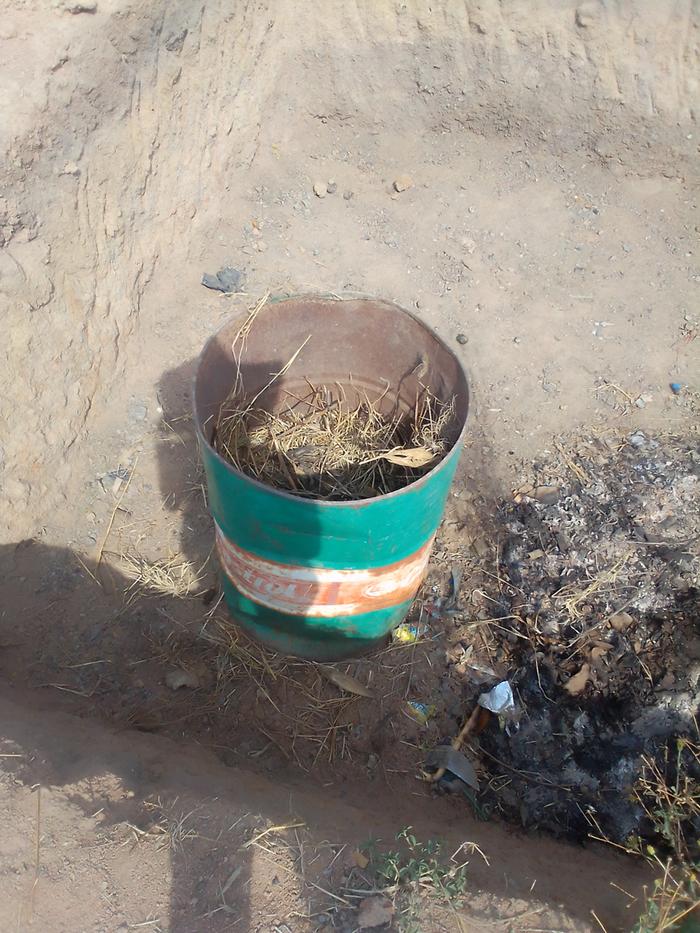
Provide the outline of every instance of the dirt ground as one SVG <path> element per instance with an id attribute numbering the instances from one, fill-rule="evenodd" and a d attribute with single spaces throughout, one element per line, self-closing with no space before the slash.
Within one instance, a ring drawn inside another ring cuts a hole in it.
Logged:
<path id="1" fill-rule="evenodd" d="M 604 437 L 619 452 L 632 436 L 683 438 L 678 463 L 690 463 L 698 400 L 698 9 L 691 2 L 485 2 L 325 3 L 254 0 L 205 4 L 7 0 L 1 22 L 0 307 L 5 328 L 0 371 L 0 628 L 1 782 L 5 823 L 0 852 L 1 929 L 294 931 L 352 927 L 352 851 L 372 836 L 389 842 L 406 825 L 452 849 L 475 842 L 489 861 L 472 851 L 473 890 L 462 918 L 427 905 L 423 929 L 600 929 L 630 929 L 648 878 L 640 865 L 605 848 L 542 838 L 540 817 L 514 829 L 520 796 L 483 821 L 461 800 L 433 795 L 415 776 L 427 747 L 463 717 L 472 693 L 441 695 L 441 713 L 426 732 L 402 713 L 404 700 L 431 688 L 430 665 L 460 663 L 446 620 L 433 622 L 435 642 L 391 649 L 352 672 L 376 685 L 382 699 L 377 710 L 341 695 L 308 665 L 251 654 L 204 595 L 215 583 L 212 542 L 189 415 L 193 362 L 211 331 L 266 293 L 379 294 L 417 312 L 462 355 L 474 390 L 470 434 L 429 582 L 444 593 L 451 567 L 468 553 L 463 592 L 471 593 L 499 570 L 505 526 L 536 550 L 541 529 L 512 498 L 524 482 L 560 482 L 553 467 L 582 440 Z M 186 599 L 129 590 L 128 556 L 188 562 L 200 578 Z M 246 293 L 226 297 L 201 287 L 201 276 L 227 265 L 242 270 Z M 690 485 L 674 505 L 682 521 L 695 507 Z M 568 520 L 533 510 L 554 535 Z M 191 685 L 173 691 L 165 677 L 187 671 Z M 687 566 L 676 570 L 692 600 L 696 585 Z M 683 610 L 689 644 L 698 616 Z M 650 668 L 653 692 L 670 671 Z M 318 198 L 313 184 L 331 182 L 337 190 Z M 392 181 L 409 174 L 413 185 L 397 193 Z M 563 673 L 573 675 L 588 658 L 579 657 Z M 690 715 L 698 695 L 684 685 Z"/>

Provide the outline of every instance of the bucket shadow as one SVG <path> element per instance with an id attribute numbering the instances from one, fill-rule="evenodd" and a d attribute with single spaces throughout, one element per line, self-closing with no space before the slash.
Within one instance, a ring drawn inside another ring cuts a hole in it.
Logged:
<path id="1" fill-rule="evenodd" d="M 239 834 L 223 835 L 215 846 L 193 834 L 177 841 L 177 828 L 183 813 L 178 780 L 188 773 L 187 756 L 203 754 L 171 745 L 171 754 L 177 752 L 178 771 L 163 764 L 168 744 L 153 749 L 149 734 L 168 730 L 168 723 L 187 723 L 192 716 L 200 716 L 204 690 L 174 692 L 163 682 L 171 661 L 153 658 L 160 644 L 172 643 L 174 626 L 168 617 L 168 601 L 139 600 L 125 606 L 124 594 L 132 582 L 111 569 L 109 586 L 99 584 L 99 567 L 71 551 L 28 540 L 0 547 L 0 721 L 0 743 L 13 757 L 3 757 L 3 770 L 28 789 L 39 785 L 79 808 L 99 845 L 105 840 L 139 849 L 133 859 L 149 859 L 154 846 L 166 846 L 170 883 L 168 929 L 175 933 L 224 929 L 232 914 L 222 912 L 213 920 L 202 919 L 220 903 L 220 890 L 232 872 L 226 861 L 234 853 L 240 870 L 227 893 L 227 903 L 246 930 L 250 919 L 248 896 L 250 853 L 240 848 L 245 839 Z M 19 883 L 0 908 L 0 928 L 24 929 L 29 922 L 27 893 L 33 880 L 29 877 L 27 890 Z M 63 927 L 41 868 L 31 909 L 35 925 Z M 206 784 L 193 805 L 205 822 L 211 818 Z M 42 804 L 45 821 L 57 817 L 51 792 Z M 44 859 L 52 860 L 52 836 L 43 842 Z M 191 657 L 195 658 L 196 646 L 180 633 L 183 648 L 191 642 Z M 127 915 L 132 923 L 146 918 L 134 916 L 129 905 Z M 193 872 L 193 863 L 208 868 Z M 93 720 L 98 712 L 102 723 Z"/>

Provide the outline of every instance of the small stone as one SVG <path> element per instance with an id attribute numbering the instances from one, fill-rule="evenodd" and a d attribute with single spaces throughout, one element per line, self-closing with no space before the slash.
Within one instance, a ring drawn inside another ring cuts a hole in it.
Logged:
<path id="1" fill-rule="evenodd" d="M 357 918 L 357 922 L 359 929 L 370 929 L 386 925 L 392 921 L 394 914 L 394 908 L 392 902 L 387 898 L 383 896 L 374 896 L 365 899 L 360 902 Z"/>
<path id="2" fill-rule="evenodd" d="M 328 192 L 327 186 L 325 182 L 316 182 L 313 186 L 313 190 L 315 195 L 319 198 L 324 198 Z"/>
<path id="3" fill-rule="evenodd" d="M 346 190 L 343 194 L 343 198 L 347 201 L 351 200 L 354 196 L 354 192 L 350 190 Z"/>
<path id="4" fill-rule="evenodd" d="M 74 162 L 67 162 L 61 172 L 62 175 L 80 176 L 80 169 L 78 165 Z"/>
<path id="5" fill-rule="evenodd" d="M 337 190 L 337 183 L 334 179 L 327 182 L 327 194 L 334 194 Z"/>
<path id="6" fill-rule="evenodd" d="M 456 340 L 460 345 L 464 345 L 468 343 L 468 338 L 465 334 L 461 333 L 460 333 L 456 335 Z"/>
<path id="7" fill-rule="evenodd" d="M 194 672 L 179 669 L 168 672 L 165 677 L 165 683 L 171 690 L 176 691 L 183 688 L 188 688 L 193 689 L 199 686 L 200 680 Z"/>
<path id="8" fill-rule="evenodd" d="M 77 0 L 77 2 L 69 2 L 65 4 L 64 9 L 68 12 L 75 15 L 85 13 L 94 14 L 97 10 L 97 3 L 90 0 Z"/>
<path id="9" fill-rule="evenodd" d="M 180 32 L 170 35 L 164 44 L 167 51 L 179 53 L 182 49 L 188 32 L 188 28 L 183 28 Z"/>
<path id="10" fill-rule="evenodd" d="M 413 187 L 414 186 L 414 182 L 411 176 L 407 174 L 398 175 L 393 184 L 395 191 L 400 193 Z"/>
<path id="11" fill-rule="evenodd" d="M 128 416 L 131 421 L 142 422 L 146 420 L 148 412 L 146 404 L 138 400 L 133 400 L 129 402 L 128 409 Z"/>
<path id="12" fill-rule="evenodd" d="M 632 447 L 639 449 L 643 447 L 647 444 L 647 439 L 645 435 L 642 431 L 638 431 L 630 436 L 629 441 Z"/>
<path id="13" fill-rule="evenodd" d="M 643 396 L 639 396 L 635 401 L 634 403 L 637 408 L 641 409 L 645 408 L 646 404 L 646 400 Z"/>
<path id="14" fill-rule="evenodd" d="M 461 239 L 461 243 L 465 250 L 470 254 L 474 253 L 476 247 L 476 243 L 471 237 L 465 237 Z"/>

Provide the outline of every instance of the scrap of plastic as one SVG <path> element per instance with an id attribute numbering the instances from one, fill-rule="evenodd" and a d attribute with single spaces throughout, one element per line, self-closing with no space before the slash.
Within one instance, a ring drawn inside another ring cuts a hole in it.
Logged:
<path id="1" fill-rule="evenodd" d="M 435 706 L 426 704 L 419 701 L 409 700 L 406 705 L 408 714 L 414 719 L 422 725 L 426 725 L 429 720 L 435 713 Z"/>
<path id="2" fill-rule="evenodd" d="M 477 703 L 484 708 L 498 715 L 500 715 L 510 710 L 515 708 L 515 704 L 511 687 L 508 681 L 503 681 L 495 686 L 489 691 L 480 695 Z"/>
<path id="3" fill-rule="evenodd" d="M 407 623 L 402 623 L 393 630 L 392 635 L 392 640 L 399 643 L 412 643 L 417 641 L 428 634 L 427 626 L 423 625 Z"/>

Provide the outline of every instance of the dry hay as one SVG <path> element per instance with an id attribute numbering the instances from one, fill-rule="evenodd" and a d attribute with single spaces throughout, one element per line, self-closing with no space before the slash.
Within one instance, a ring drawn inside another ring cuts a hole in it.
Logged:
<path id="1" fill-rule="evenodd" d="M 199 573 L 192 563 L 175 556 L 152 561 L 137 553 L 121 554 L 120 561 L 122 571 L 132 581 L 126 592 L 131 597 L 147 593 L 183 598 L 196 594 L 201 577 L 201 569 Z"/>
<path id="2" fill-rule="evenodd" d="M 303 496 L 322 499 L 347 500 L 370 498 L 400 489 L 422 476 L 446 453 L 445 435 L 454 413 L 454 401 L 445 406 L 426 389 L 411 412 L 395 412 L 390 416 L 383 414 L 378 401 L 373 403 L 366 395 L 349 407 L 345 387 L 309 386 L 309 392 L 302 398 L 287 393 L 286 409 L 277 414 L 255 407 L 232 410 L 233 400 L 228 401 L 217 431 L 216 446 L 224 458 L 239 470 L 269 485 Z"/>
<path id="3" fill-rule="evenodd" d="M 350 376 L 347 385 L 313 385 L 307 378 L 303 395 L 283 388 L 284 398 L 272 412 L 260 401 L 269 388 L 289 370 L 309 338 L 297 350 L 283 368 L 254 396 L 247 399 L 241 372 L 241 361 L 250 328 L 266 299 L 255 305 L 232 345 L 236 374 L 231 392 L 221 406 L 214 436 L 215 449 L 236 469 L 264 483 L 304 497 L 331 500 L 355 500 L 375 497 L 401 489 L 427 473 L 449 450 L 448 436 L 455 420 L 455 400 L 440 401 L 421 383 L 412 407 L 401 403 L 390 394 L 390 386 L 375 400 L 353 385 Z"/>

